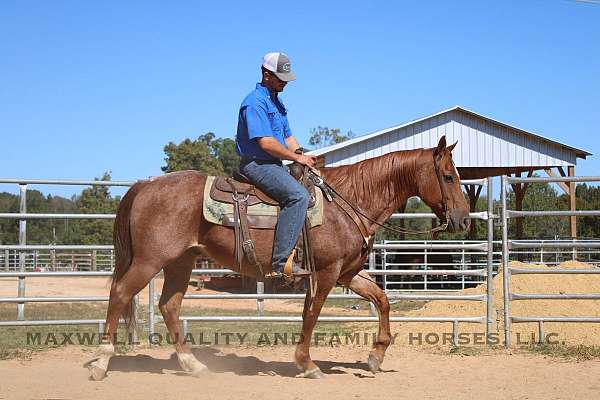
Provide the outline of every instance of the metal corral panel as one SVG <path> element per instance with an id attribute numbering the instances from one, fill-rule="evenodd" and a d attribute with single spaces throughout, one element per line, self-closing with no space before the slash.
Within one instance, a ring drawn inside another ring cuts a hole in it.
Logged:
<path id="1" fill-rule="evenodd" d="M 450 109 L 410 123 L 380 131 L 339 144 L 311 152 L 316 155 L 325 154 L 325 166 L 334 166 L 350 164 L 399 150 L 434 147 L 441 136 L 446 135 L 448 144 L 459 142 L 453 153 L 457 167 L 478 167 L 567 166 L 576 165 L 577 157 L 585 158 L 589 153 L 522 130 L 458 107 Z"/>

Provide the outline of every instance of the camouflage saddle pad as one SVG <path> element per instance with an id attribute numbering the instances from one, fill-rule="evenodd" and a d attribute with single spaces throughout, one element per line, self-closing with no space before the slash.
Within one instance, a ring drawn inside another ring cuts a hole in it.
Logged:
<path id="1" fill-rule="evenodd" d="M 208 175 L 204 190 L 203 211 L 203 216 L 208 222 L 234 228 L 234 206 L 229 198 L 230 193 L 226 193 L 220 190 L 220 186 L 224 186 L 224 178 L 211 176 Z M 278 220 L 279 208 L 273 200 L 268 198 L 264 193 L 258 191 L 252 197 L 253 201 L 248 204 L 247 213 L 248 227 L 254 229 L 274 229 Z M 307 214 L 311 227 L 322 225 L 323 221 L 323 208 L 324 206 L 323 195 L 320 189 L 316 188 L 311 194 L 314 198 L 313 205 L 308 209 Z"/>

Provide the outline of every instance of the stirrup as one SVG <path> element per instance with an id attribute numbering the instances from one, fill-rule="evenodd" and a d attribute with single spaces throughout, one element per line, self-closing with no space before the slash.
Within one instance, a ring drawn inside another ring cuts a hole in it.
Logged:
<path id="1" fill-rule="evenodd" d="M 289 256 L 286 262 L 282 271 L 286 279 L 291 280 L 295 278 L 305 278 L 311 275 L 311 272 L 299 266 L 294 262 L 294 258 L 296 254 L 296 249 L 293 249 L 292 253 Z"/>
<path id="2" fill-rule="evenodd" d="M 264 277 L 268 279 L 277 279 L 282 278 L 286 280 L 295 280 L 295 278 L 305 278 L 310 276 L 311 272 L 298 266 L 294 264 L 288 271 L 284 270 L 285 271 L 272 271 L 265 274 Z"/>

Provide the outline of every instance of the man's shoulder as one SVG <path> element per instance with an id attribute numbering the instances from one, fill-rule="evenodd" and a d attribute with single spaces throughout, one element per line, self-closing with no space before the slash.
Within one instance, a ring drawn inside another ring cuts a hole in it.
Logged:
<path id="1" fill-rule="evenodd" d="M 241 107 L 254 106 L 260 106 L 267 107 L 267 100 L 268 100 L 260 90 L 256 89 L 254 89 L 246 96 L 242 102 Z"/>

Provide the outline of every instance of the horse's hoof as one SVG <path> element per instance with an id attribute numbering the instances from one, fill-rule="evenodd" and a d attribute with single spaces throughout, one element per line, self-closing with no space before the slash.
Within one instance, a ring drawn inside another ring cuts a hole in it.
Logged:
<path id="1" fill-rule="evenodd" d="M 196 377 L 200 377 L 206 374 L 208 370 L 207 368 L 197 368 L 197 369 L 186 371 L 190 376 Z"/>
<path id="2" fill-rule="evenodd" d="M 107 372 L 106 369 L 102 368 L 95 364 L 97 363 L 95 362 L 88 364 L 88 368 L 90 372 L 91 376 L 91 378 L 95 381 L 99 381 L 105 378 Z"/>
<path id="3" fill-rule="evenodd" d="M 318 367 L 314 367 L 316 368 L 306 371 L 305 371 L 297 375 L 296 377 L 300 378 L 317 379 L 322 379 L 326 377 Z"/>
<path id="4" fill-rule="evenodd" d="M 184 353 L 185 354 L 178 354 L 178 360 L 181 368 L 185 372 L 192 376 L 196 377 L 200 376 L 203 372 L 207 370 L 206 366 L 199 362 L 192 354 L 188 354 Z"/>
<path id="5" fill-rule="evenodd" d="M 374 374 L 380 371 L 380 366 L 382 362 L 375 354 L 371 353 L 370 352 L 368 359 L 368 365 L 372 373 Z"/>

